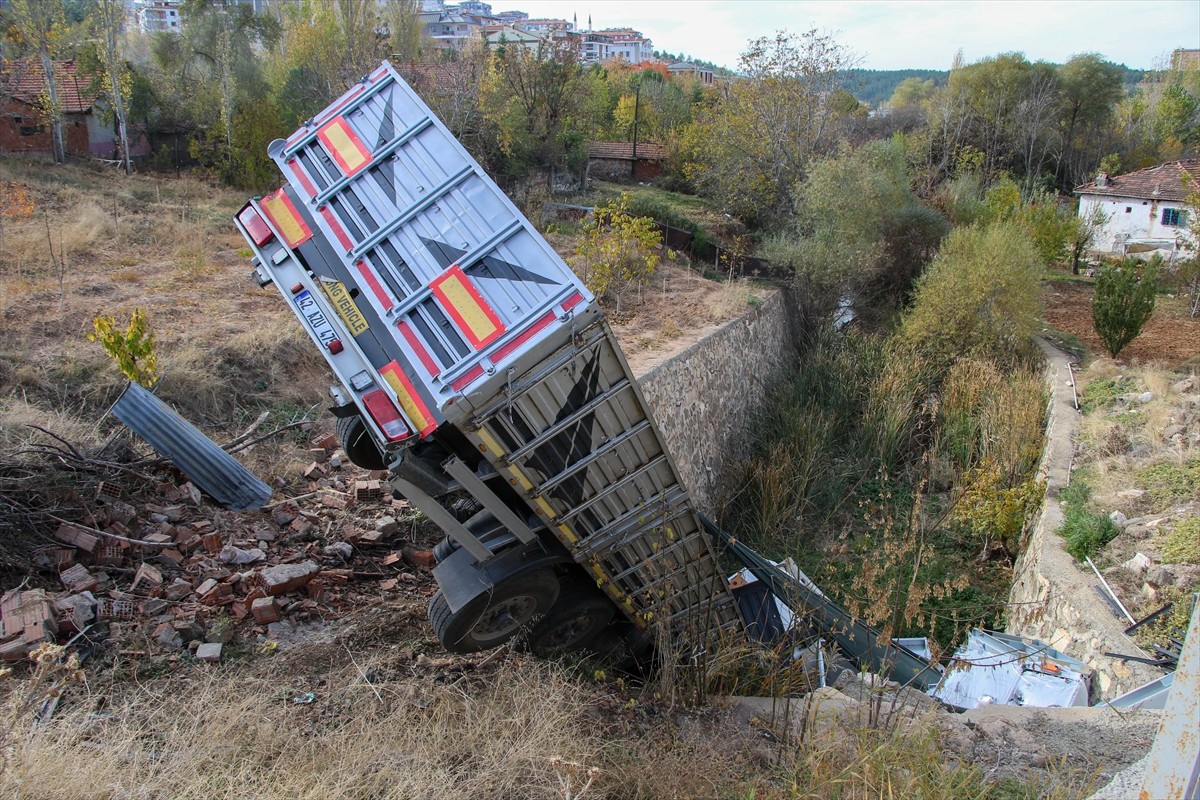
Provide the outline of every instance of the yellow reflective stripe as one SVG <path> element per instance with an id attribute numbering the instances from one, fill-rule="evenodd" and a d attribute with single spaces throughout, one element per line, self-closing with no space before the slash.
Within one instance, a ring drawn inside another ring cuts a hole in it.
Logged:
<path id="1" fill-rule="evenodd" d="M 424 436 L 436 427 L 433 418 L 429 415 L 406 376 L 401 371 L 395 361 L 381 369 L 381 374 L 393 389 L 402 408 L 416 429 Z"/>
<path id="2" fill-rule="evenodd" d="M 559 530 L 568 541 L 569 543 L 574 544 L 578 539 L 570 528 L 570 527 L 564 524 L 559 526 Z"/>
<path id="3" fill-rule="evenodd" d="M 505 453 L 501 448 L 497 442 L 486 429 L 480 428 L 476 433 L 479 438 L 482 442 L 485 448 L 485 452 L 489 451 L 498 457 L 502 457 Z"/>
<path id="4" fill-rule="evenodd" d="M 501 321 L 487 304 L 483 297 L 458 265 L 454 265 L 439 277 L 430 283 L 430 289 L 473 346 L 478 349 L 489 343 L 502 334 L 504 329 Z"/>
<path id="5" fill-rule="evenodd" d="M 339 117 L 322 129 L 321 136 L 330 149 L 346 175 L 352 175 L 359 170 L 370 160 L 370 156 L 349 129 L 345 120 Z"/>
<path id="6" fill-rule="evenodd" d="M 535 500 L 536 504 L 541 508 L 547 518 L 555 518 L 556 513 L 546 500 L 538 496 Z"/>
<path id="7" fill-rule="evenodd" d="M 263 198 L 262 206 L 276 226 L 289 246 L 294 248 L 311 237 L 311 232 L 307 225 L 300 219 L 289 198 L 281 190 Z"/>

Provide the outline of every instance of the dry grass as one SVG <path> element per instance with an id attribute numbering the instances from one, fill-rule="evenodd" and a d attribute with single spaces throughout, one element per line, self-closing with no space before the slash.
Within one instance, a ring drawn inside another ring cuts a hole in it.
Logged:
<path id="1" fill-rule="evenodd" d="M 292 697 L 304 694 L 280 674 L 257 678 L 223 667 L 179 685 L 144 685 L 97 711 L 99 695 L 71 697 L 50 726 L 18 743 L 0 780 L 0 795 L 47 798 L 181 798 L 243 797 L 295 799 L 561 797 L 553 756 L 587 764 L 595 756 L 599 739 L 583 723 L 581 698 L 568 681 L 547 666 L 529 662 L 501 672 L 488 685 L 425 687 L 421 692 L 385 676 L 368 685 L 355 668 L 330 676 L 329 687 L 313 705 L 294 705 Z M 359 661 L 366 674 L 381 675 L 378 665 Z"/>

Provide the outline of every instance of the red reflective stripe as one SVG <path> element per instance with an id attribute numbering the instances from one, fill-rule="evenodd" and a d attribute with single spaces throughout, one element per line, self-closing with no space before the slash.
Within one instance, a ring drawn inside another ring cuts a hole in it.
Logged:
<path id="1" fill-rule="evenodd" d="M 381 67 L 371 76 L 370 81 L 372 83 L 376 83 L 388 73 L 386 67 Z"/>
<path id="2" fill-rule="evenodd" d="M 345 232 L 328 206 L 324 206 L 319 211 L 330 227 L 337 239 L 347 250 L 351 249 L 353 243 Z"/>
<path id="3" fill-rule="evenodd" d="M 555 321 L 556 315 L 552 312 L 548 312 L 529 327 L 512 340 L 497 350 L 493 357 L 494 362 L 501 361 L 532 338 L 539 332 Z"/>
<path id="4" fill-rule="evenodd" d="M 484 374 L 483 368 L 477 365 L 462 376 L 451 383 L 452 388 L 457 391 L 461 390 L 472 383 Z"/>
<path id="5" fill-rule="evenodd" d="M 418 337 L 409 324 L 406 321 L 402 320 L 396 324 L 407 343 L 412 347 L 418 358 L 429 373 L 431 377 L 440 374 L 440 369 L 426 349 L 423 343 Z"/>
<path id="6" fill-rule="evenodd" d="M 316 195 L 316 190 L 313 184 L 298 163 L 296 159 L 290 159 L 287 163 L 290 170 L 300 184 L 303 188 L 309 200 Z"/>
<path id="7" fill-rule="evenodd" d="M 355 265 L 362 277 L 385 310 L 389 310 L 393 307 L 394 303 L 391 297 L 381 284 L 378 278 L 368 264 L 362 260 L 358 260 Z"/>
<path id="8" fill-rule="evenodd" d="M 364 91 L 365 87 L 361 84 L 353 91 L 337 104 L 321 112 L 314 121 L 314 125 L 319 125 L 334 115 L 361 93 Z"/>
<path id="9" fill-rule="evenodd" d="M 583 295 L 577 292 L 562 303 L 562 308 L 567 312 L 583 301 Z"/>

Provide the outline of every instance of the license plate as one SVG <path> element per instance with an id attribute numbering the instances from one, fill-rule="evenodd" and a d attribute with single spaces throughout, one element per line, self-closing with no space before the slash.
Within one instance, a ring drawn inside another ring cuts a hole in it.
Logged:
<path id="1" fill-rule="evenodd" d="M 295 295 L 294 301 L 323 348 L 328 348 L 329 343 L 338 338 L 337 334 L 319 307 L 309 291 L 305 290 Z"/>

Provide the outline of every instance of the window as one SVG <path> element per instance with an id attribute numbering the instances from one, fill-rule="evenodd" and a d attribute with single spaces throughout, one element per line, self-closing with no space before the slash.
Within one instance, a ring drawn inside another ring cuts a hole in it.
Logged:
<path id="1" fill-rule="evenodd" d="M 1186 225 L 1187 218 L 1187 214 L 1186 210 L 1175 208 L 1164 208 L 1162 212 L 1161 222 L 1164 226 L 1179 227 Z"/>
<path id="2" fill-rule="evenodd" d="M 1125 209 L 1125 213 L 1131 213 L 1131 207 L 1126 207 Z"/>
<path id="3" fill-rule="evenodd" d="M 20 136 L 34 136 L 45 132 L 45 124 L 41 125 L 20 125 Z"/>

